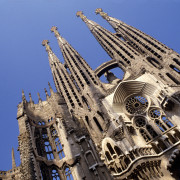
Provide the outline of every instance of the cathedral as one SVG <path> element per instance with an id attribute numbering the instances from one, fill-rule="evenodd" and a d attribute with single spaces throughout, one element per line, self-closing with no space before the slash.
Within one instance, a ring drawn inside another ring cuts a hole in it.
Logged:
<path id="1" fill-rule="evenodd" d="M 113 17 L 111 17 L 100 8 L 94 12 L 98 14 L 114 28 L 115 33 L 111 32 L 85 16 L 82 11 L 78 11 L 76 15 L 81 18 L 98 42 L 111 58 L 111 60 L 102 64 L 94 70 L 93 70 L 78 52 L 59 33 L 57 27 L 53 26 L 50 31 L 54 33 L 56 38 L 64 59 L 64 64 L 59 60 L 49 45 L 49 40 L 43 40 L 42 44 L 47 52 L 50 66 L 57 93 L 54 91 L 49 83 L 50 95 L 45 88 L 46 100 L 43 102 L 38 94 L 39 100 L 36 105 L 29 94 L 29 101 L 27 101 L 23 91 L 22 94 L 22 102 L 18 104 L 17 117 L 19 128 L 18 142 L 21 162 L 20 166 L 16 166 L 14 154 L 14 150 L 12 150 L 12 169 L 5 171 L 0 171 L 0 180 L 119 180 L 176 180 L 180 179 L 180 55 L 159 41 L 137 29 Z M 122 79 L 117 78 L 110 70 L 118 67 L 119 71 L 123 71 L 124 75 Z M 104 75 L 108 83 L 101 82 L 100 77 Z"/>

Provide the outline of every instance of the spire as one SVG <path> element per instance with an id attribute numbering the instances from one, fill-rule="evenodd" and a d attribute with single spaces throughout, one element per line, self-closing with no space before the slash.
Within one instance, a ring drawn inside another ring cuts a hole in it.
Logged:
<path id="1" fill-rule="evenodd" d="M 46 51 L 48 52 L 49 61 L 53 77 L 55 85 L 57 90 L 64 98 L 66 102 L 69 107 L 70 108 L 74 108 L 76 103 L 80 106 L 81 106 L 81 102 L 78 97 L 77 94 L 78 94 L 77 90 L 76 90 L 71 78 L 70 77 L 67 71 L 64 66 L 59 60 L 57 57 L 52 51 L 48 44 L 48 41 L 46 40 L 45 39 L 42 43 L 42 45 L 46 47 Z M 51 87 L 50 88 L 51 95 L 53 92 L 53 91 Z"/>
<path id="2" fill-rule="evenodd" d="M 131 71 L 129 67 L 133 65 L 134 61 L 139 55 L 136 51 L 127 44 L 128 43 L 119 38 L 113 33 L 104 28 L 98 24 L 90 20 L 89 20 L 85 17 L 84 16 L 80 10 L 78 13 L 77 11 L 77 16 L 81 17 L 82 20 L 87 24 L 87 23 L 91 23 L 93 27 L 94 28 L 90 29 L 92 33 L 96 39 L 100 44 L 102 47 L 112 59 L 115 59 L 120 66 L 120 68 L 124 70 L 125 69 Z M 96 12 L 101 12 L 100 10 Z"/>
<path id="3" fill-rule="evenodd" d="M 68 71 L 71 75 L 73 82 L 76 87 L 76 88 L 78 91 L 82 91 L 83 90 L 85 85 L 94 84 L 96 84 L 97 85 L 99 81 L 95 76 L 94 72 L 87 63 L 75 49 L 63 38 L 57 30 L 57 27 L 53 26 L 51 29 L 51 32 L 55 32 L 54 33 L 58 41 L 58 43 L 65 61 L 65 66 Z"/>
<path id="4" fill-rule="evenodd" d="M 39 92 L 37 93 L 38 97 L 38 101 L 41 102 L 42 102 L 42 98 L 41 100 Z"/>
<path id="5" fill-rule="evenodd" d="M 97 23 L 91 20 L 87 19 L 87 18 L 83 13 L 82 11 L 78 11 L 76 14 L 76 16 L 81 18 L 86 24 L 91 31 L 95 26 L 99 25 Z"/>
<path id="6" fill-rule="evenodd" d="M 49 52 L 51 52 L 52 51 L 49 45 L 48 46 L 49 42 L 48 40 L 43 40 L 42 43 L 42 45 L 46 47 L 46 51 Z"/>
<path id="7" fill-rule="evenodd" d="M 115 30 L 118 33 L 125 39 L 129 41 L 129 42 L 136 50 L 140 48 L 142 53 L 145 52 L 150 55 L 160 59 L 165 54 L 167 50 L 171 50 L 169 48 L 160 42 L 150 36 L 135 28 L 115 18 L 108 16 L 108 14 L 104 12 L 103 11 L 101 8 L 99 8 L 95 10 L 96 14 L 100 14 Z"/>
<path id="8" fill-rule="evenodd" d="M 30 103 L 33 103 L 32 97 L 30 92 L 29 95 Z"/>
<path id="9" fill-rule="evenodd" d="M 123 24 L 123 22 L 115 18 L 113 18 L 109 16 L 108 15 L 107 13 L 103 12 L 102 8 L 97 8 L 95 12 L 96 14 L 100 14 L 101 15 L 103 19 L 107 20 L 110 25 L 115 29 L 119 26 L 117 25 Z"/>
<path id="10" fill-rule="evenodd" d="M 57 57 L 53 52 L 50 46 L 49 45 L 49 41 L 47 40 L 43 40 L 42 43 L 42 45 L 46 47 L 46 50 L 48 54 L 50 66 L 55 62 L 58 63 L 60 63 L 59 59 Z"/>
<path id="11" fill-rule="evenodd" d="M 50 84 L 50 82 L 48 82 L 48 85 L 50 90 L 51 96 L 54 92 Z"/>
<path id="12" fill-rule="evenodd" d="M 46 96 L 46 98 L 50 98 L 49 97 L 48 93 L 45 87 L 44 89 Z"/>
<path id="13" fill-rule="evenodd" d="M 55 35 L 58 40 L 59 45 L 63 45 L 67 43 L 67 42 L 61 35 L 60 37 L 60 33 L 56 30 L 59 29 L 55 26 L 54 25 L 51 29 L 51 32 L 54 32 Z"/>
<path id="14" fill-rule="evenodd" d="M 22 90 L 22 100 L 23 102 L 27 102 L 26 99 L 24 92 L 24 90 Z"/>
<path id="15" fill-rule="evenodd" d="M 96 14 L 100 14 L 103 18 L 109 20 L 109 17 L 107 13 L 103 12 L 102 8 L 97 8 L 95 12 Z"/>
<path id="16" fill-rule="evenodd" d="M 14 149 L 12 147 L 12 154 L 11 152 L 12 158 L 12 169 L 15 168 L 16 168 L 15 157 L 14 153 Z"/>

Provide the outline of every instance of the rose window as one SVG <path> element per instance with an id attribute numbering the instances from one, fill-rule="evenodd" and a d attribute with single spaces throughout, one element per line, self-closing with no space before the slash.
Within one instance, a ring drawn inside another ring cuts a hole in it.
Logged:
<path id="1" fill-rule="evenodd" d="M 133 114 L 141 114 L 145 112 L 148 106 L 148 101 L 145 97 L 141 96 L 135 96 L 130 98 L 129 98 L 126 103 L 126 111 L 127 109 L 128 113 Z"/>
<path id="2" fill-rule="evenodd" d="M 155 118 L 160 118 L 161 114 L 160 110 L 156 109 L 151 109 L 149 113 L 150 117 L 154 119 Z"/>
<path id="3" fill-rule="evenodd" d="M 140 117 L 135 120 L 135 124 L 137 127 L 141 127 L 145 126 L 146 122 L 144 118 Z"/>

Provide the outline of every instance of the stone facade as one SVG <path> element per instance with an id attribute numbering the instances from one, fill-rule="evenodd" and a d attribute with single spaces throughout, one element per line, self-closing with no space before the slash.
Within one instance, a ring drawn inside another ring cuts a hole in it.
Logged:
<path id="1" fill-rule="evenodd" d="M 81 56 L 59 33 L 56 26 L 50 29 L 55 34 L 64 59 L 65 63 L 61 63 L 48 44 L 49 43 L 46 39 L 42 43 L 45 47 L 48 54 L 49 62 L 57 92 L 54 92 L 49 83 L 50 93 L 49 96 L 45 88 L 46 97 L 46 101 L 42 101 L 39 95 L 39 100 L 38 105 L 34 103 L 30 95 L 30 100 L 28 103 L 23 92 L 22 95 L 22 101 L 18 106 L 18 110 L 17 117 L 19 125 L 20 134 L 18 139 L 21 162 L 20 166 L 16 167 L 14 156 L 14 152 L 12 150 L 12 169 L 6 172 L 1 170 L 0 175 L 0 179 L 51 180 L 84 180 L 108 180 L 112 179 L 119 180 L 149 180 L 151 179 L 172 180 L 180 178 L 179 168 L 180 162 L 180 117 L 180 55 L 160 42 L 137 29 L 119 20 L 109 16 L 100 9 L 96 9 L 96 14 L 99 14 L 115 29 L 116 33 L 112 33 L 93 21 L 88 19 L 81 11 L 77 12 L 77 16 L 81 18 L 85 23 L 102 47 L 112 59 L 100 65 L 94 72 L 87 63 Z M 117 67 L 124 71 L 124 76 L 122 80 L 118 79 L 110 70 Z M 104 74 L 109 83 L 102 83 L 99 78 Z"/>

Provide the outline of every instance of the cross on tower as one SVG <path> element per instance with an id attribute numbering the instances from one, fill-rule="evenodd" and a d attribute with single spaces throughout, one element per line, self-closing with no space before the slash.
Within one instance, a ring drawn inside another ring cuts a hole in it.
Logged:
<path id="1" fill-rule="evenodd" d="M 42 45 L 46 47 L 46 51 L 48 52 L 52 50 L 51 49 L 49 45 L 48 46 L 49 41 L 47 40 L 43 40 L 42 43 Z"/>
<path id="2" fill-rule="evenodd" d="M 84 15 L 82 11 L 77 11 L 76 16 L 81 18 L 83 21 L 87 19 L 85 15 Z"/>
<path id="3" fill-rule="evenodd" d="M 56 37 L 57 35 L 58 37 L 59 33 L 57 30 L 58 28 L 55 26 L 54 25 L 51 29 L 51 32 L 54 32 Z"/>

